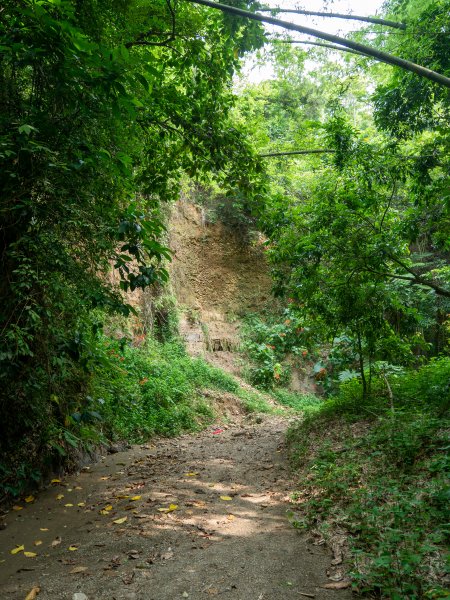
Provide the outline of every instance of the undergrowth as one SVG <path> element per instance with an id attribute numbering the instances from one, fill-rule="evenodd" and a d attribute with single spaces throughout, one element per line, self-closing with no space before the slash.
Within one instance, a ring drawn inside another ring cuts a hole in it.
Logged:
<path id="1" fill-rule="evenodd" d="M 448 440 L 450 393 L 450 359 L 441 358 L 415 371 L 409 372 L 390 381 L 395 402 L 392 410 L 383 381 L 374 381 L 371 399 L 363 401 L 360 384 L 355 380 L 342 385 L 338 396 L 307 412 L 304 420 L 291 429 L 288 436 L 293 462 L 300 471 L 300 484 L 293 498 L 295 506 L 294 523 L 300 527 L 317 527 L 326 538 L 342 530 L 348 534 L 351 576 L 355 590 L 370 597 L 404 600 L 449 598 L 449 591 L 445 584 L 444 547 L 448 543 L 450 507 Z"/>
<path id="2" fill-rule="evenodd" d="M 213 406 L 206 401 L 200 390 L 207 388 L 231 392 L 240 397 L 246 410 L 269 410 L 263 400 L 252 393 L 241 390 L 235 379 L 201 359 L 190 358 L 179 340 L 163 342 L 150 339 L 138 348 L 125 338 L 120 340 L 97 333 L 95 344 L 95 360 L 91 360 L 86 371 L 86 386 L 68 403 L 55 396 L 52 400 L 55 409 L 54 414 L 48 413 L 46 421 L 41 419 L 37 438 L 32 447 L 28 438 L 0 458 L 0 502 L 20 495 L 36 486 L 50 473 L 75 466 L 81 452 L 89 452 L 99 445 L 116 440 L 140 442 L 155 435 L 173 436 L 185 431 L 196 431 L 205 427 L 216 418 Z"/>

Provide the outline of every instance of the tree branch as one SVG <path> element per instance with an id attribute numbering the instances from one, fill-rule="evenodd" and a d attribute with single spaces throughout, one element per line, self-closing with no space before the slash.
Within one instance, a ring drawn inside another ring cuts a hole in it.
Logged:
<path id="1" fill-rule="evenodd" d="M 271 8 L 270 7 L 257 9 L 260 12 L 271 12 L 272 14 L 287 13 L 291 13 L 309 16 L 327 17 L 350 20 L 354 20 L 372 23 L 394 28 L 405 30 L 406 26 L 404 23 L 388 20 L 376 17 L 364 16 L 360 16 L 349 14 L 326 12 L 320 12 L 297 9 L 293 9 Z"/>
<path id="2" fill-rule="evenodd" d="M 259 157 L 273 157 L 280 156 L 301 155 L 313 154 L 328 153 L 333 153 L 337 151 L 330 149 L 311 149 L 309 150 L 301 150 L 291 151 L 279 152 L 260 154 Z"/>
<path id="3" fill-rule="evenodd" d="M 315 42 L 298 40 L 273 40 L 272 43 L 299 44 L 311 45 L 315 46 L 322 47 L 333 50 L 341 51 L 350 53 L 361 56 L 365 56 L 364 54 L 358 51 L 348 48 L 343 47 L 333 44 L 327 44 L 319 42 Z"/>
<path id="4" fill-rule="evenodd" d="M 415 63 L 370 47 L 363 44 L 311 28 L 305 27 L 270 17 L 268 17 L 233 7 L 208 0 L 186 0 L 192 3 L 209 7 L 230 14 L 273 25 L 302 33 L 350 48 L 377 60 L 400 68 L 409 71 L 450 88 L 450 78 Z"/>

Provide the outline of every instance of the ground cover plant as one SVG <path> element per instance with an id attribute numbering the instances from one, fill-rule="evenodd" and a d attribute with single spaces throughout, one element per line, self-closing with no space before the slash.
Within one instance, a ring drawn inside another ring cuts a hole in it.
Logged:
<path id="1" fill-rule="evenodd" d="M 308 414 L 303 421 L 290 430 L 289 439 L 292 460 L 299 472 L 298 486 L 293 498 L 293 522 L 297 527 L 315 527 L 328 541 L 337 533 L 346 533 L 348 548 L 348 568 L 355 590 L 364 596 L 395 599 L 448 598 L 449 589 L 445 586 L 446 572 L 446 549 L 449 539 L 449 486 L 450 360 L 442 357 L 421 368 L 391 379 L 393 402 L 392 408 L 385 384 L 380 378 L 375 382 L 370 401 L 362 401 L 361 382 L 352 381 L 342 385 L 339 394 Z"/>

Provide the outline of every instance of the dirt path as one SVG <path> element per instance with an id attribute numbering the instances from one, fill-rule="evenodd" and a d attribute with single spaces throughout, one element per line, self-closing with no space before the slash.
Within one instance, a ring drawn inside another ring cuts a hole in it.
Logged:
<path id="1" fill-rule="evenodd" d="M 92 467 L 41 492 L 33 503 L 21 502 L 22 510 L 10 512 L 6 518 L 7 526 L 0 535 L 0 599 L 23 600 L 34 586 L 41 587 L 37 600 L 174 600 L 186 598 L 197 600 L 219 597 L 229 600 L 286 600 L 313 597 L 319 600 L 351 598 L 350 590 L 332 591 L 319 587 L 328 581 L 326 572 L 332 558 L 323 547 L 315 546 L 289 524 L 286 517 L 287 497 L 292 488 L 283 451 L 283 439 L 287 421 L 277 417 L 265 417 L 261 423 L 245 421 L 213 434 L 214 427 L 197 435 L 188 435 L 172 440 L 162 440 L 108 456 Z M 10 549 L 23 544 L 26 551 L 38 553 L 36 557 L 27 557 L 21 552 L 11 556 Z M 171 505 L 178 507 L 170 512 L 159 511 Z"/>

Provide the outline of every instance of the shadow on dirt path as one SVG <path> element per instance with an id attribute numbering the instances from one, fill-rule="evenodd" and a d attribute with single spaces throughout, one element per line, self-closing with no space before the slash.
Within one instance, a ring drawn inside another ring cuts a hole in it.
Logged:
<path id="1" fill-rule="evenodd" d="M 174 440 L 160 440 L 106 457 L 97 464 L 48 488 L 31 503 L 20 503 L 22 510 L 10 512 L 6 519 L 7 525 L 0 535 L 0 599 L 23 600 L 34 586 L 39 587 L 38 600 L 162 600 L 223 598 L 227 600 L 284 600 L 308 598 L 341 600 L 351 598 L 350 590 L 331 591 L 321 588 L 327 581 L 326 571 L 332 558 L 323 547 L 315 546 L 289 524 L 286 515 L 288 495 L 291 489 L 283 448 L 286 419 L 270 416 L 260 422 L 232 425 L 221 430 L 213 427 L 199 434 L 182 436 Z M 22 550 L 13 555 L 9 552 L 18 545 L 38 555 L 28 558 Z"/>

